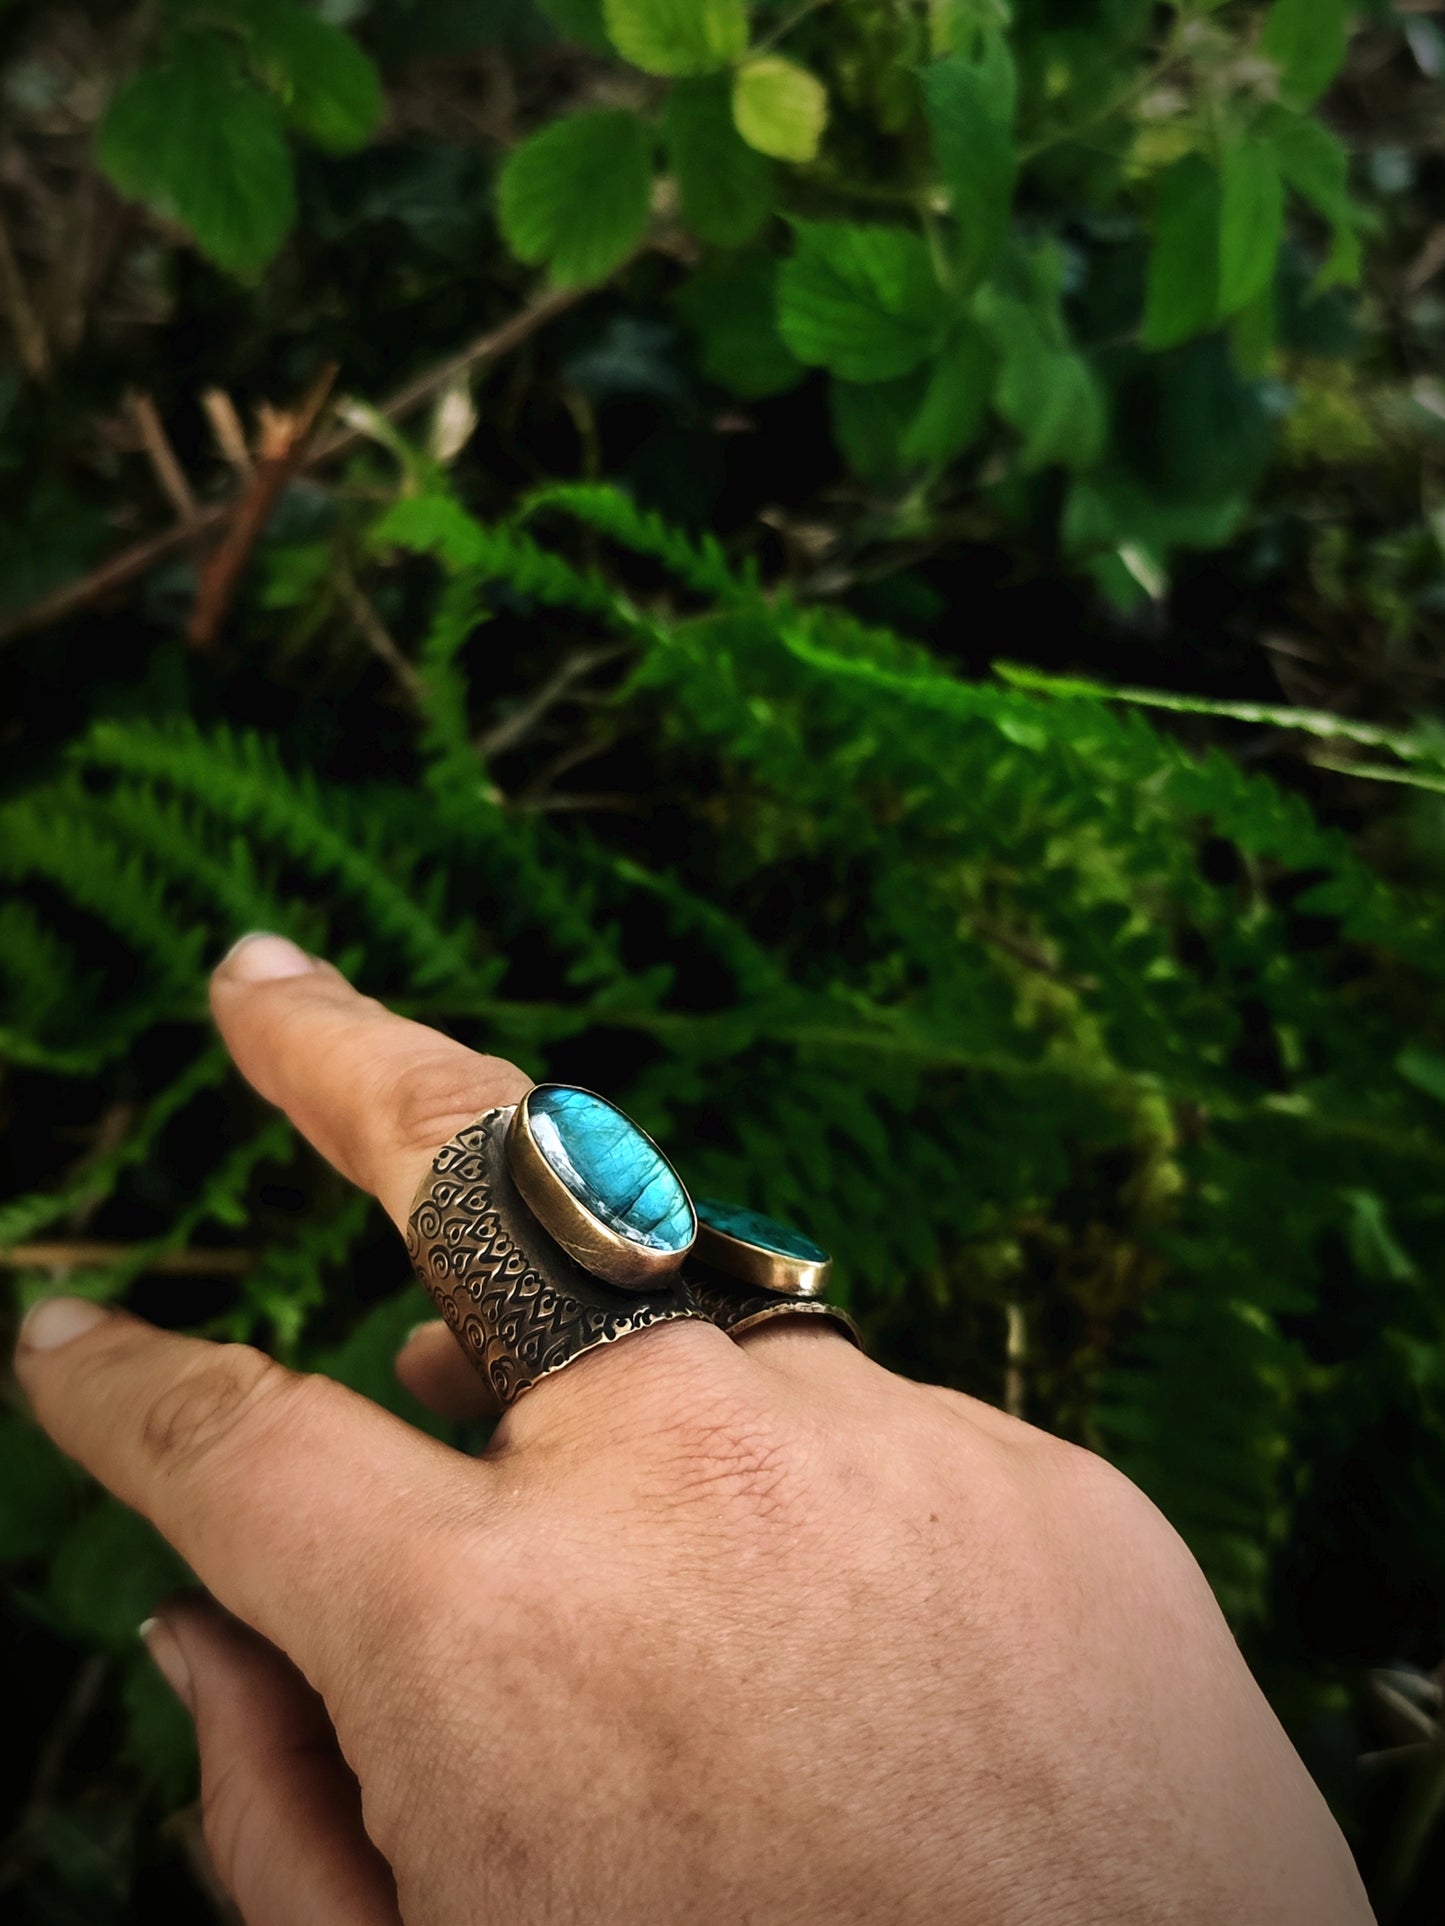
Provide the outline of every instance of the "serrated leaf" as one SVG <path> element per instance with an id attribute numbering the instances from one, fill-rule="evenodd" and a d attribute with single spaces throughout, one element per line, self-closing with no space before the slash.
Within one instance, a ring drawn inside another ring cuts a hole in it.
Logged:
<path id="1" fill-rule="evenodd" d="M 772 206 L 773 171 L 768 161 L 743 140 L 734 125 L 730 92 L 726 78 L 716 76 L 701 80 L 679 82 L 671 91 L 663 119 L 663 135 L 670 165 L 677 180 L 684 218 L 702 239 L 722 247 L 736 247 L 751 239 L 767 218 Z"/>
<path id="2" fill-rule="evenodd" d="M 1239 136 L 1225 146 L 1221 170 L 1218 317 L 1224 320 L 1250 303 L 1273 279 L 1283 236 L 1284 194 L 1279 164 L 1269 141 L 1252 136 Z"/>
<path id="3" fill-rule="evenodd" d="M 743 57 L 748 45 L 747 0 L 604 0 L 604 16 L 609 36 L 621 56 L 649 74 L 671 77 L 694 77 L 716 72 Z"/>
<path id="4" fill-rule="evenodd" d="M 974 442 L 985 419 L 998 366 L 995 350 L 983 331 L 969 322 L 954 328 L 934 364 L 918 410 L 902 435 L 900 451 L 906 461 L 945 463 L 954 459 Z"/>
<path id="5" fill-rule="evenodd" d="M 828 96 L 818 78 L 792 61 L 777 55 L 765 55 L 746 61 L 733 75 L 732 110 L 737 131 L 750 147 L 765 155 L 799 164 L 811 161 L 816 155 L 828 118 Z"/>
<path id="6" fill-rule="evenodd" d="M 1281 96 L 1290 104 L 1304 109 L 1314 104 L 1342 66 L 1346 50 L 1346 0 L 1276 0 L 1265 22 L 1261 43 L 1262 52 L 1279 67 Z"/>
<path id="7" fill-rule="evenodd" d="M 887 380 L 910 371 L 928 356 L 937 342 L 945 317 L 945 304 L 926 245 L 917 235 L 897 227 L 798 222 L 798 247 L 781 271 L 778 292 L 778 326 L 785 344 L 805 364 L 825 367 L 842 380 L 864 383 Z"/>
<path id="8" fill-rule="evenodd" d="M 1102 395 L 1091 369 L 1079 353 L 1054 341 L 1025 302 L 987 290 L 979 298 L 979 314 L 1003 363 L 994 399 L 999 412 L 1023 437 L 1019 463 L 1026 472 L 1057 464 L 1075 468 L 1087 468 L 1097 457 L 1103 442 L 1105 419 Z"/>
<path id="9" fill-rule="evenodd" d="M 929 65 L 922 78 L 924 100 L 935 156 L 950 194 L 959 232 L 959 261 L 963 282 L 969 287 L 981 280 L 1008 230 L 1017 162 L 1012 128 L 1016 88 L 1012 56 L 1000 35 L 987 35 L 978 60 L 956 55 Z"/>
<path id="10" fill-rule="evenodd" d="M 834 380 L 829 384 L 829 409 L 834 438 L 852 470 L 866 479 L 883 482 L 897 477 L 906 465 L 902 449 L 902 437 L 919 407 L 924 389 L 924 374 L 921 368 L 890 382 L 857 384 Z"/>
<path id="11" fill-rule="evenodd" d="M 1202 157 L 1191 153 L 1176 163 L 1159 182 L 1153 241 L 1148 264 L 1144 318 L 1140 335 L 1145 346 L 1158 349 L 1174 346 L 1208 330 L 1214 323 L 1219 305 L 1221 196 L 1218 175 Z"/>
<path id="12" fill-rule="evenodd" d="M 777 324 L 778 263 L 768 255 L 751 253 L 730 259 L 716 259 L 706 262 L 676 296 L 678 309 L 699 340 L 699 364 L 704 376 L 746 399 L 757 399 L 786 391 L 802 380 L 805 370 L 780 337 Z"/>
<path id="13" fill-rule="evenodd" d="M 1316 119 L 1274 106 L 1262 117 L 1261 131 L 1273 147 L 1284 182 L 1331 224 L 1332 250 L 1318 278 L 1318 286 L 1347 285 L 1357 282 L 1361 263 L 1356 209 L 1348 190 L 1349 157 L 1341 141 Z"/>
<path id="14" fill-rule="evenodd" d="M 115 99 L 100 129 L 96 151 L 100 165 L 121 192 L 147 202 L 165 216 L 179 221 L 218 265 L 243 279 L 255 278 L 280 248 L 296 218 L 294 179 L 279 108 L 243 71 L 235 47 L 215 34 L 195 33 L 176 38 L 164 63 L 139 74 Z"/>
<path id="15" fill-rule="evenodd" d="M 278 96 L 290 122 L 326 151 L 340 154 L 354 151 L 366 143 L 380 120 L 383 104 L 381 79 L 372 61 L 350 35 L 291 0 L 247 0 L 235 9 L 248 37 L 250 56 L 259 74 Z"/>
<path id="16" fill-rule="evenodd" d="M 516 256 L 530 264 L 546 263 L 558 285 L 583 285 L 604 279 L 625 261 L 642 239 L 648 220 L 651 178 L 651 137 L 638 116 L 622 109 L 599 109 L 562 118 L 529 139 L 510 154 L 499 180 L 499 212 L 503 235 Z"/>

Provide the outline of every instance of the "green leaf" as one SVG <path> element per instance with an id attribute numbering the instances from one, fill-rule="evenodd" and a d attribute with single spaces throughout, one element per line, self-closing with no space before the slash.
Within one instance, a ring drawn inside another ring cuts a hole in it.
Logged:
<path id="1" fill-rule="evenodd" d="M 778 292 L 778 326 L 784 342 L 802 363 L 825 367 L 844 381 L 863 383 L 886 380 L 908 372 L 930 355 L 945 319 L 945 304 L 926 245 L 917 235 L 897 227 L 798 222 L 798 248 L 782 269 Z"/>
<path id="2" fill-rule="evenodd" d="M 265 83 L 277 94 L 291 123 L 329 153 L 348 153 L 364 146 L 380 120 L 384 101 L 380 77 L 370 58 L 348 34 L 291 0 L 247 0 L 237 11 L 247 33 L 252 63 Z"/>
<path id="3" fill-rule="evenodd" d="M 902 451 L 902 437 L 919 407 L 923 392 L 923 372 L 919 369 L 889 382 L 861 384 L 832 380 L 829 389 L 830 418 L 835 440 L 853 471 L 868 480 L 881 482 L 895 479 L 907 464 Z"/>
<path id="4" fill-rule="evenodd" d="M 1086 468 L 1096 460 L 1103 442 L 1105 423 L 1103 399 L 1091 369 L 1077 352 L 1052 340 L 1031 308 L 1024 301 L 986 291 L 979 297 L 981 318 L 1003 362 L 995 398 L 999 413 L 1023 436 L 1019 463 L 1026 472 L 1057 464 L 1075 468 Z"/>
<path id="5" fill-rule="evenodd" d="M 786 391 L 800 382 L 805 370 L 780 337 L 777 322 L 778 263 L 768 255 L 751 253 L 728 259 L 716 259 L 706 262 L 676 296 L 678 309 L 699 340 L 699 364 L 704 376 L 744 398 L 757 399 Z"/>
<path id="6" fill-rule="evenodd" d="M 921 404 L 902 436 L 901 453 L 908 462 L 946 463 L 956 458 L 975 441 L 985 418 L 999 362 L 986 333 L 970 322 L 954 328 L 932 369 Z"/>
<path id="7" fill-rule="evenodd" d="M 637 115 L 623 109 L 601 109 L 576 114 L 554 122 L 513 151 L 502 170 L 499 185 L 499 211 L 503 235 L 514 253 L 524 262 L 548 265 L 557 285 L 582 285 L 604 279 L 627 259 L 643 237 L 648 218 L 651 180 L 651 136 Z"/>
<path id="8" fill-rule="evenodd" d="M 1218 175 L 1199 155 L 1190 154 L 1175 163 L 1159 182 L 1153 243 L 1149 259 L 1141 339 L 1146 346 L 1157 349 L 1169 348 L 1208 330 L 1214 323 L 1219 304 L 1219 282 L 1221 199 Z"/>
<path id="9" fill-rule="evenodd" d="M 981 281 L 1008 230 L 1017 162 L 1012 129 L 1016 89 L 1012 56 L 1000 34 L 984 36 L 982 57 L 973 60 L 956 55 L 929 65 L 922 77 L 924 102 L 937 163 L 950 193 L 959 232 L 959 263 L 965 286 Z"/>
<path id="10" fill-rule="evenodd" d="M 542 11 L 550 17 L 564 33 L 592 51 L 604 54 L 610 53 L 612 48 L 606 32 L 602 0 L 540 0 Z"/>
<path id="11" fill-rule="evenodd" d="M 751 239 L 767 218 L 772 206 L 773 171 L 768 161 L 741 138 L 734 124 L 727 80 L 717 76 L 701 80 L 679 82 L 671 91 L 664 114 L 663 134 L 670 165 L 677 179 L 684 219 L 703 240 L 722 247 L 736 247 Z"/>
<path id="12" fill-rule="evenodd" d="M 75 1524 L 59 1547 L 50 1572 L 49 1601 L 69 1630 L 82 1638 L 121 1649 L 132 1647 L 137 1627 L 165 1595 L 185 1582 L 186 1569 L 172 1549 L 149 1524 L 117 1502 L 105 1498 Z"/>
<path id="13" fill-rule="evenodd" d="M 1261 132 L 1272 144 L 1283 180 L 1332 226 L 1332 250 L 1319 276 L 1317 286 L 1350 285 L 1358 281 L 1361 263 L 1358 230 L 1358 211 L 1348 191 L 1349 156 L 1340 140 L 1317 120 L 1277 106 L 1268 109 L 1261 122 Z"/>
<path id="14" fill-rule="evenodd" d="M 1280 94 L 1290 104 L 1304 109 L 1314 104 L 1342 66 L 1346 50 L 1346 0 L 1276 0 L 1265 22 L 1261 45 L 1263 53 L 1280 68 Z"/>
<path id="15" fill-rule="evenodd" d="M 815 158 L 828 117 L 828 96 L 821 82 L 801 66 L 779 55 L 763 55 L 745 62 L 733 75 L 732 110 L 737 131 L 750 147 L 767 156 L 803 164 Z"/>
<path id="16" fill-rule="evenodd" d="M 16 1561 L 44 1554 L 63 1536 L 71 1522 L 79 1480 L 76 1472 L 39 1428 L 14 1412 L 0 1411 L 0 1561 Z"/>
<path id="17" fill-rule="evenodd" d="M 1395 1067 L 1400 1076 L 1439 1102 L 1445 1105 L 1445 1055 L 1412 1043 L 1401 1050 L 1395 1060 Z"/>
<path id="18" fill-rule="evenodd" d="M 1274 286 L 1271 282 L 1265 284 L 1249 303 L 1235 314 L 1229 326 L 1229 344 L 1234 366 L 1246 379 L 1258 379 L 1268 371 L 1277 340 L 1277 317 Z"/>
<path id="19" fill-rule="evenodd" d="M 619 54 L 646 73 L 671 77 L 693 77 L 715 72 L 741 59 L 748 45 L 747 0 L 604 0 L 604 12 L 608 33 Z"/>
<path id="20" fill-rule="evenodd" d="M 1250 303 L 1273 279 L 1283 234 L 1284 194 L 1279 164 L 1270 141 L 1243 135 L 1226 144 L 1221 172 L 1218 317 L 1224 320 Z"/>
<path id="21" fill-rule="evenodd" d="M 254 279 L 276 253 L 294 223 L 296 203 L 292 166 L 278 105 L 243 72 L 236 48 L 215 34 L 197 33 L 177 37 L 164 64 L 142 72 L 116 97 L 99 131 L 98 162 L 122 193 L 144 200 L 188 229 L 200 247 L 222 268 L 243 279 Z"/>

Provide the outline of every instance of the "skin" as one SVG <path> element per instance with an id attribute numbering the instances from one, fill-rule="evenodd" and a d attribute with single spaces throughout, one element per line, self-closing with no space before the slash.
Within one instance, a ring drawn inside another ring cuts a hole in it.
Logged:
<path id="1" fill-rule="evenodd" d="M 211 1595 L 167 1607 L 147 1639 L 198 1724 L 207 1840 L 220 1876 L 251 1926 L 458 1926 L 460 1922 L 861 1922 L 1097 1926 L 1354 1926 L 1372 1917 L 1345 1842 L 1242 1662 L 1197 1565 L 1157 1510 L 1104 1462 L 965 1397 L 898 1378 L 802 1319 L 736 1344 L 703 1322 L 663 1326 L 580 1360 L 519 1402 L 479 1460 L 451 1451 L 330 1381 L 293 1375 L 255 1351 L 159 1332 L 126 1315 L 59 1299 L 26 1321 L 15 1365 L 40 1421 L 60 1445 L 170 1538 Z M 521 1071 L 396 1017 L 278 938 L 241 944 L 213 979 L 215 1018 L 242 1073 L 401 1226 L 434 1150 L 481 1111 L 528 1088 Z M 397 1360 L 401 1378 L 439 1410 L 478 1412 L 482 1394 L 447 1332 L 419 1334 Z"/>

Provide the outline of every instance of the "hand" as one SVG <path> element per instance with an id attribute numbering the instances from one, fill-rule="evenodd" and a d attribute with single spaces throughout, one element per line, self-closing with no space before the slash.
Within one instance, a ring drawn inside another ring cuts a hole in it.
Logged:
<path id="1" fill-rule="evenodd" d="M 61 1299 L 31 1315 L 15 1363 L 40 1420 L 62 1447 L 167 1535 L 220 1604 L 169 1607 L 151 1646 L 196 1716 L 209 1847 L 250 1926 L 463 1926 L 462 1922 L 968 1922 L 970 1926 L 1117 1926 L 1130 1921 L 1344 1926 L 1371 1918 L 1345 1842 L 1248 1674 L 1195 1563 L 1158 1511 L 1105 1463 L 967 1398 L 893 1377 L 826 1329 L 783 1322 L 739 1346 L 703 1322 L 666 1325 L 581 1359 L 519 1402 L 478 1461 L 454 1453 L 330 1381 L 291 1374 L 255 1351 L 156 1332 L 131 1317 Z M 377 1197 L 400 1229 L 435 1148 L 483 1110 L 523 1094 L 523 1073 L 392 1015 L 280 939 L 251 939 L 215 975 L 212 1005 L 240 1069 L 338 1168 Z M 479 1408 L 482 1388 L 440 1326 L 402 1353 L 402 1377 L 438 1406 Z"/>

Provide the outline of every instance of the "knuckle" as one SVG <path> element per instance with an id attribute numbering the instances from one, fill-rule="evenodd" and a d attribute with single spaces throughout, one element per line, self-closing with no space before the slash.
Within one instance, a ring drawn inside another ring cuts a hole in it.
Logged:
<path id="1" fill-rule="evenodd" d="M 661 1452 L 664 1474 L 660 1482 L 660 1497 L 674 1510 L 701 1512 L 767 1524 L 793 1522 L 806 1507 L 808 1478 L 808 1451 L 802 1436 L 775 1411 L 730 1396 L 693 1402 L 659 1425 L 653 1436 Z"/>
<path id="2" fill-rule="evenodd" d="M 281 1366 L 250 1346 L 232 1344 L 216 1346 L 200 1358 L 152 1403 L 142 1421 L 142 1444 L 149 1457 L 166 1470 L 191 1470 L 243 1431 L 253 1431 L 285 1400 L 298 1381 Z"/>
<path id="3" fill-rule="evenodd" d="M 424 1054 L 389 1074 L 378 1110 L 393 1145 L 408 1151 L 433 1151 L 490 1107 L 516 1100 L 529 1086 L 529 1080 L 509 1064 L 498 1059 L 477 1055 L 458 1046 L 432 1055 Z"/>

